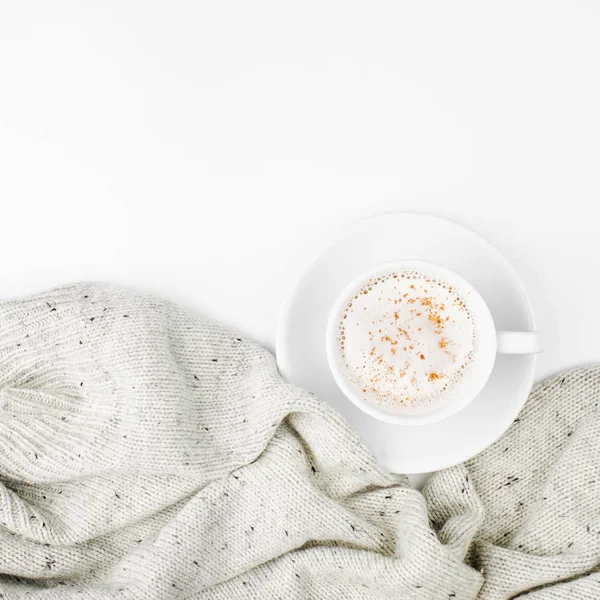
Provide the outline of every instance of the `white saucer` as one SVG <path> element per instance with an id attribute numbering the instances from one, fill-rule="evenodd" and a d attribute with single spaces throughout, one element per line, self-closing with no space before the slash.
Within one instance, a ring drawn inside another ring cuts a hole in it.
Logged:
<path id="1" fill-rule="evenodd" d="M 536 361 L 535 355 L 499 355 L 492 374 L 483 390 L 472 403 L 452 417 L 434 424 L 410 427 L 383 423 L 362 412 L 348 400 L 337 386 L 329 369 L 325 351 L 326 325 L 330 309 L 341 290 L 357 276 L 379 264 L 399 259 L 414 259 L 430 261 L 455 271 L 475 287 L 487 302 L 498 330 L 535 330 L 531 306 L 520 282 L 512 268 L 496 249 L 474 232 L 459 224 L 436 216 L 407 212 L 381 215 L 360 222 L 344 230 L 341 237 L 322 252 L 303 274 L 282 308 L 276 343 L 277 360 L 281 373 L 291 382 L 309 390 L 328 402 L 358 430 L 383 465 L 390 471 L 409 474 L 435 471 L 467 460 L 493 443 L 511 424 L 524 404 L 532 385 Z"/>

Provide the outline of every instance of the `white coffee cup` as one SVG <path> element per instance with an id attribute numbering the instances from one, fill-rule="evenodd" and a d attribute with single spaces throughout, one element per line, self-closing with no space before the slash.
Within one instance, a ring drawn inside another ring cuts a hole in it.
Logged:
<path id="1" fill-rule="evenodd" d="M 497 331 L 489 308 L 479 293 L 464 279 L 449 269 L 429 262 L 414 260 L 400 260 L 383 264 L 372 270 L 363 273 L 349 284 L 339 295 L 332 308 L 328 322 L 326 334 L 326 349 L 330 369 L 336 382 L 347 398 L 363 411 L 375 418 L 385 422 L 406 425 L 419 425 L 431 423 L 447 418 L 467 406 L 481 391 L 491 375 L 497 354 L 528 354 L 542 352 L 540 338 L 538 332 Z M 360 288 L 370 279 L 391 271 L 403 272 L 408 270 L 416 271 L 452 285 L 461 298 L 468 298 L 467 304 L 474 324 L 476 350 L 469 366 L 469 376 L 462 381 L 448 394 L 444 394 L 444 400 L 427 412 L 412 414 L 405 414 L 372 404 L 363 399 L 360 389 L 348 379 L 342 367 L 338 343 L 339 324 L 345 309 Z"/>

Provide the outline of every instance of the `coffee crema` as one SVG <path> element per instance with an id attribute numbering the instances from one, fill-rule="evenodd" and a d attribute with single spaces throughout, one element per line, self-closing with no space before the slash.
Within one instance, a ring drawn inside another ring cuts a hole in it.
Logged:
<path id="1" fill-rule="evenodd" d="M 338 356 L 346 378 L 358 388 L 366 402 L 394 411 L 403 412 L 423 412 L 434 408 L 448 398 L 465 377 L 475 353 L 475 326 L 466 301 L 453 286 L 437 278 L 415 270 L 394 270 L 368 280 L 358 289 L 341 314 L 337 336 Z"/>

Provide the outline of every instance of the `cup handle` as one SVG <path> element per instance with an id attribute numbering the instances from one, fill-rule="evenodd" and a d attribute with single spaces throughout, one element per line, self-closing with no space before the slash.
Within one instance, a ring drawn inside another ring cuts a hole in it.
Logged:
<path id="1" fill-rule="evenodd" d="M 497 331 L 497 352 L 500 354 L 532 354 L 539 353 L 543 350 L 540 337 L 538 332 L 502 331 Z"/>

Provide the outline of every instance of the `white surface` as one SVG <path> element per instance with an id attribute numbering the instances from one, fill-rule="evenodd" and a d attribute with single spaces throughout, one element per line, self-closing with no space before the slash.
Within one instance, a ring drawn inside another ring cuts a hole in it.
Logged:
<path id="1" fill-rule="evenodd" d="M 468 229 L 445 219 L 414 213 L 396 213 L 365 220 L 348 229 L 341 237 L 321 254 L 300 278 L 298 284 L 285 303 L 276 345 L 279 367 L 287 378 L 326 399 L 359 431 L 384 466 L 392 471 L 403 473 L 429 472 L 453 465 L 468 459 L 492 443 L 510 426 L 526 399 L 534 377 L 536 357 L 532 355 L 497 355 L 491 376 L 484 388 L 473 401 L 459 412 L 439 422 L 414 427 L 381 422 L 364 413 L 344 396 L 331 373 L 326 356 L 326 328 L 331 309 L 340 293 L 358 275 L 386 262 L 410 256 L 446 267 L 473 285 L 488 306 L 496 326 L 502 330 L 527 331 L 536 328 L 529 303 L 513 270 L 491 245 Z"/>
<path id="2" fill-rule="evenodd" d="M 466 223 L 494 244 L 515 267 L 529 292 L 546 345 L 536 376 L 600 360 L 598 199 L 600 195 L 600 3 L 592 1 L 419 2 L 115 2 L 98 3 L 54 2 L 3 2 L 0 8 L 0 169 L 2 296 L 13 296 L 79 278 L 109 280 L 160 293 L 225 321 L 273 348 L 278 311 L 285 293 L 306 263 L 308 243 L 336 235 L 340 225 L 387 210 L 414 209 L 438 213 Z"/>

